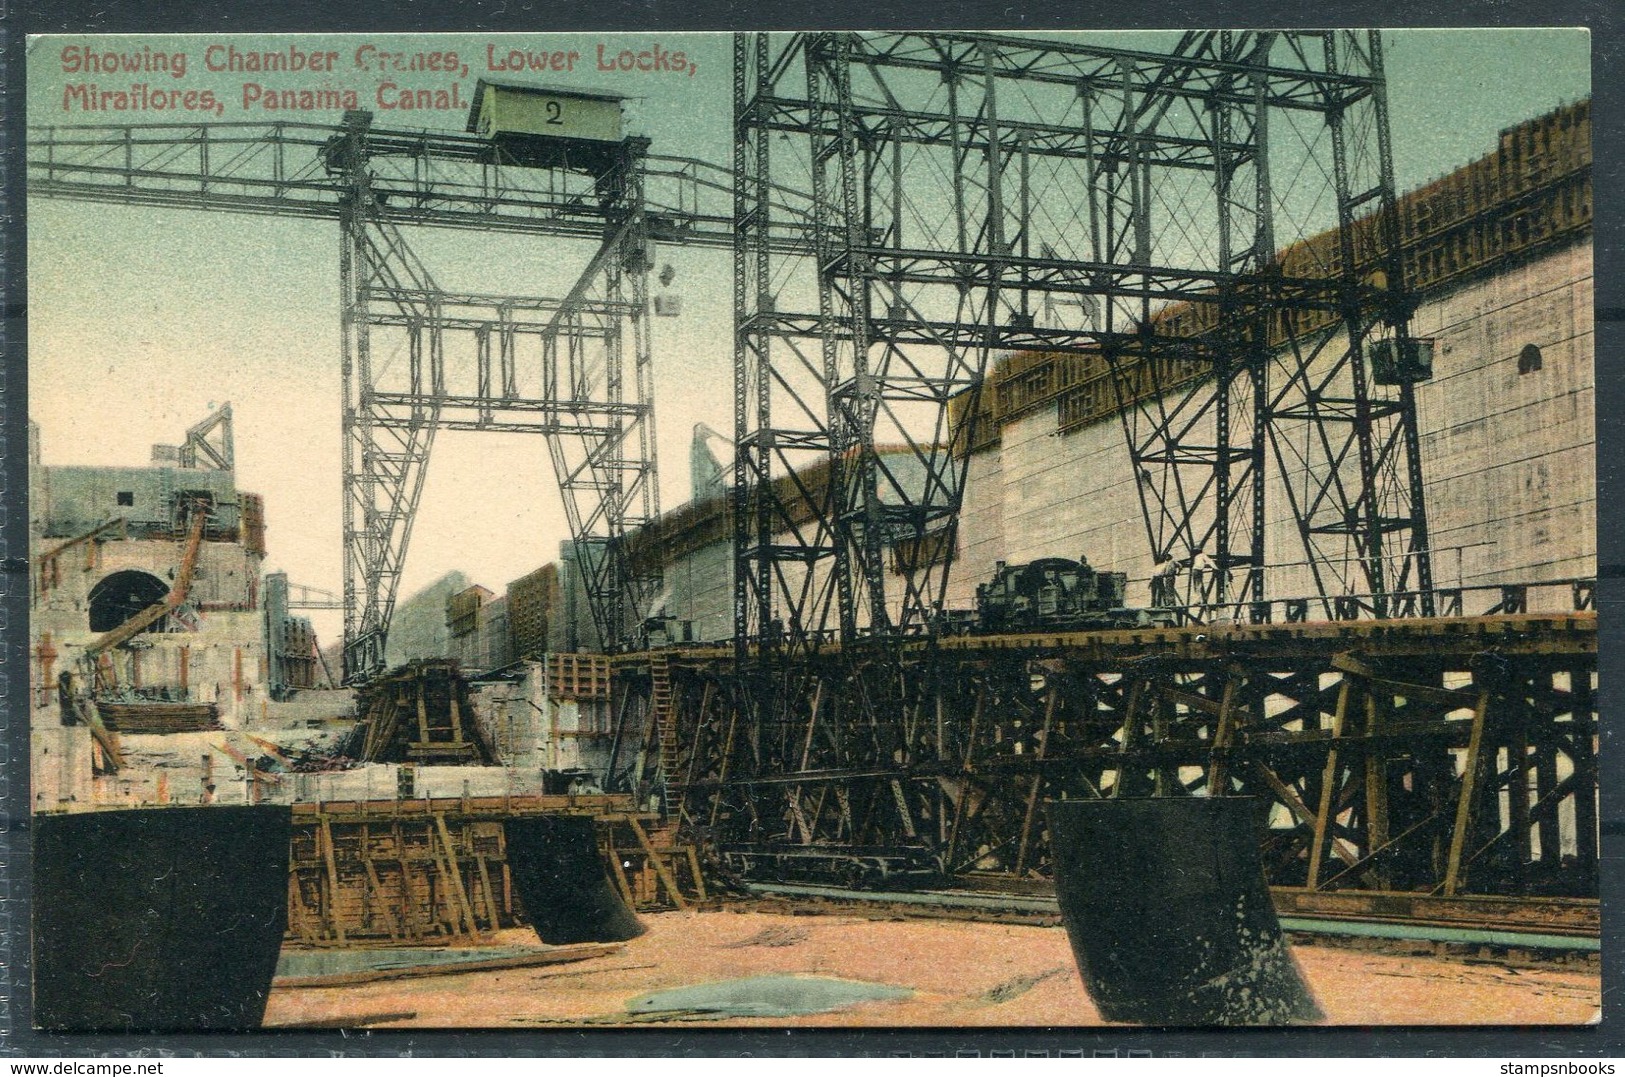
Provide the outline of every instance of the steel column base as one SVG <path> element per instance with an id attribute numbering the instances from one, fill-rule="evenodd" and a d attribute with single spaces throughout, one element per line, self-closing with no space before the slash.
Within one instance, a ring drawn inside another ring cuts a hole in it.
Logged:
<path id="1" fill-rule="evenodd" d="M 1285 943 L 1264 878 L 1258 852 L 1258 815 L 1265 806 L 1254 798 L 1204 798 L 1182 797 L 1051 802 L 1047 805 L 1060 907 L 1079 970 L 1089 994 L 1106 1019 L 1152 1025 L 1274 1025 L 1313 1022 L 1323 1017 Z"/>

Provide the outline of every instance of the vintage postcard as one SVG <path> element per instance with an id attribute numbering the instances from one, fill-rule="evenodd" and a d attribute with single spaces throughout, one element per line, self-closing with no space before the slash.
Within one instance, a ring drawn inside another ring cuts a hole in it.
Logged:
<path id="1" fill-rule="evenodd" d="M 34 1027 L 70 1031 L 350 1028 L 1585 1025 L 1601 1012 L 1590 41 L 1583 29 L 1166 32 L 37 36 L 26 44 Z"/>

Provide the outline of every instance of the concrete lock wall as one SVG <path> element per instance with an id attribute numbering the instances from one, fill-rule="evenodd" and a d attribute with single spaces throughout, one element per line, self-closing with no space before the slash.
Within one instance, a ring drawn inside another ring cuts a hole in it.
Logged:
<path id="1" fill-rule="evenodd" d="M 110 656 L 121 684 L 150 688 L 164 685 L 194 702 L 215 702 L 223 725 L 240 726 L 257 713 L 264 695 L 266 660 L 262 618 L 257 610 L 259 558 L 236 544 L 204 542 L 185 611 L 190 623 L 188 631 L 141 633 L 139 648 L 122 648 Z M 102 634 L 90 629 L 89 595 L 96 584 L 118 572 L 138 569 L 169 585 L 180 556 L 178 542 L 134 540 L 101 544 L 92 562 L 76 552 L 65 556 L 57 582 L 37 597 L 31 616 L 35 645 L 32 699 L 36 717 L 50 722 L 57 711 L 56 675 L 66 669 L 80 676 L 83 651 Z"/>
<path id="2" fill-rule="evenodd" d="M 1555 251 L 1424 302 L 1413 323 L 1414 333 L 1437 340 L 1434 377 L 1416 388 L 1436 581 L 1441 585 L 1547 580 L 1595 574 L 1595 460 L 1591 250 L 1589 241 Z M 1003 426 L 998 444 L 973 456 L 949 606 L 973 605 L 975 584 L 991 575 L 995 561 L 1021 562 L 1042 556 L 1086 556 L 1094 567 L 1129 573 L 1131 602 L 1148 600 L 1145 582 L 1153 572 L 1133 473 L 1120 425 L 1115 419 L 1061 434 L 1053 404 Z M 1302 559 L 1301 546 L 1279 475 L 1266 487 L 1268 562 L 1282 564 Z M 1302 568 L 1272 570 L 1268 590 L 1283 597 L 1311 593 L 1312 584 Z M 1522 349 L 1531 344 L 1541 350 L 1541 368 L 1519 374 Z"/>
<path id="3" fill-rule="evenodd" d="M 1435 375 L 1416 389 L 1436 582 L 1441 586 L 1548 580 L 1594 575 L 1596 569 L 1594 389 L 1591 244 L 1583 241 L 1513 265 L 1424 302 L 1413 321 L 1414 335 L 1436 340 Z M 1130 604 L 1147 604 L 1151 562 L 1139 497 L 1122 430 L 1116 416 L 1063 434 L 1054 401 L 1002 426 L 995 444 L 972 454 L 947 605 L 971 609 L 977 584 L 990 578 L 998 561 L 1017 563 L 1045 556 L 1086 557 L 1094 567 L 1130 575 Z M 671 613 L 694 624 L 696 640 L 723 639 L 732 632 L 732 547 L 723 539 L 675 557 L 663 566 Z M 1282 481 L 1302 480 L 1302 470 L 1273 476 L 1266 489 L 1266 540 L 1271 564 L 1268 591 L 1283 598 L 1314 593 L 1303 554 Z M 1540 367 L 1519 374 L 1521 359 L 1528 344 L 1540 349 Z"/>
<path id="4" fill-rule="evenodd" d="M 1435 378 L 1419 387 L 1418 398 L 1434 545 L 1438 548 L 1463 547 L 1461 577 L 1467 583 L 1593 575 L 1596 571 L 1596 484 L 1592 249 L 1589 241 L 1505 270 L 1436 302 L 1423 305 L 1417 316 L 1416 333 L 1438 340 Z M 1519 374 L 1520 357 L 1528 344 L 1541 349 L 1540 369 Z M 1443 580 L 1450 562 L 1437 560 L 1435 570 Z"/>

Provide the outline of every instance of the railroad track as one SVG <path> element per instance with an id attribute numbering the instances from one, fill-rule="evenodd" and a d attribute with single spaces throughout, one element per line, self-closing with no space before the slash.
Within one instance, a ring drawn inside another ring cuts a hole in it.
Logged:
<path id="1" fill-rule="evenodd" d="M 1326 903 L 1318 909 L 1295 891 L 1275 894 L 1282 927 L 1297 942 L 1412 954 L 1429 953 L 1515 965 L 1598 965 L 1601 947 L 1599 930 L 1594 927 L 1597 902 L 1538 899 L 1522 902 L 1487 899 L 1488 909 L 1476 909 L 1462 901 L 1430 907 L 1424 895 L 1402 904 L 1412 915 L 1385 915 L 1367 902 L 1344 900 L 1340 908 Z M 911 891 L 868 891 L 813 884 L 751 883 L 749 902 L 761 908 L 801 913 L 844 913 L 878 917 L 951 919 L 1058 926 L 1062 923 L 1057 898 L 1035 887 L 1018 892 L 1002 889 L 930 889 Z"/>

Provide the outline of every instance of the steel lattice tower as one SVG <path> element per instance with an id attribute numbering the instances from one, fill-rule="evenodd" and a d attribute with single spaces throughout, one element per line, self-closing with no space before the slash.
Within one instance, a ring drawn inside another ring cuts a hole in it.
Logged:
<path id="1" fill-rule="evenodd" d="M 1269 565 L 1300 563 L 1328 615 L 1431 613 L 1433 601 L 1411 372 L 1374 376 L 1373 346 L 1403 362 L 1415 354 L 1399 252 L 1379 35 L 1372 31 L 1188 33 L 1169 54 L 991 35 L 814 33 L 735 41 L 736 444 L 736 637 L 797 650 L 826 638 L 924 630 L 944 598 L 982 385 L 992 356 L 1022 352 L 1070 354 L 1106 370 L 1135 473 L 1154 562 L 1188 569 L 1198 584 L 1193 616 L 1269 617 L 1265 598 L 1297 582 Z M 806 243 L 777 249 L 768 241 L 774 216 L 808 218 Z M 1282 504 L 1299 539 L 1291 552 L 1268 536 Z M 1309 240 L 1329 228 L 1336 242 Z"/>

